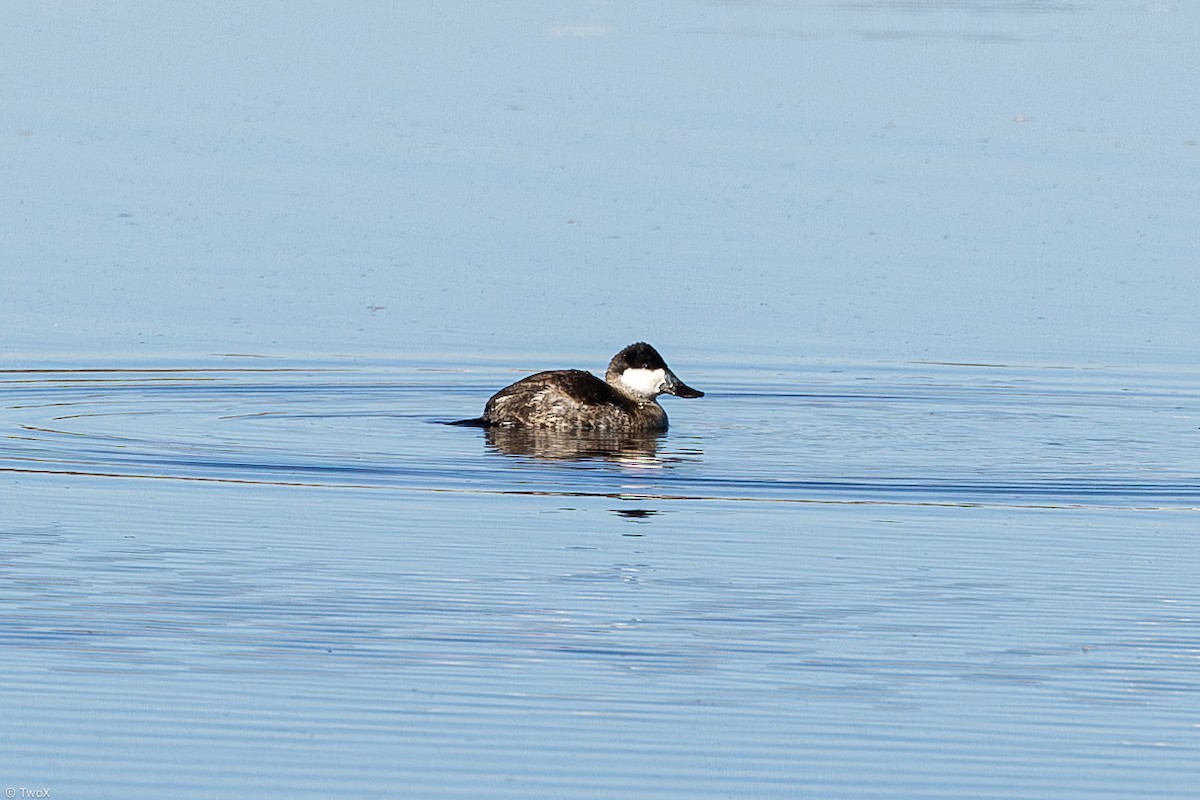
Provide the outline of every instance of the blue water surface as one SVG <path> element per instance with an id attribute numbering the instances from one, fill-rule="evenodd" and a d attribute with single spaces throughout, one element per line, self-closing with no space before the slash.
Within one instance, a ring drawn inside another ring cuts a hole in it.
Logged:
<path id="1" fill-rule="evenodd" d="M 640 7 L 591 3 L 38 5 L 2 14 L 0 86 L 9 120 L 0 144 L 0 522 L 0 787 L 55 797 L 483 797 L 1192 798 L 1200 782 L 1199 383 L 1194 352 L 1200 287 L 1193 222 L 1200 137 L 1196 8 L 1173 2 L 679 2 Z M 703 400 L 664 399 L 672 429 L 634 445 L 505 437 L 442 423 L 475 416 L 495 389 L 541 368 L 602 369 L 617 348 L 649 339 Z"/>

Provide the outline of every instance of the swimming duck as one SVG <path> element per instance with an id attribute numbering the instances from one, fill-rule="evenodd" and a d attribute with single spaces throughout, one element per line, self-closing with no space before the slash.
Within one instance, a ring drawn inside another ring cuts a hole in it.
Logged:
<path id="1" fill-rule="evenodd" d="M 685 399 L 703 397 L 704 393 L 686 385 L 672 372 L 655 348 L 643 341 L 622 348 L 609 362 L 604 381 L 584 370 L 562 370 L 539 372 L 503 388 L 489 399 L 481 418 L 461 423 L 488 426 L 517 426 L 539 428 L 641 432 L 661 432 L 668 428 L 667 415 L 656 399 L 665 392 Z"/>

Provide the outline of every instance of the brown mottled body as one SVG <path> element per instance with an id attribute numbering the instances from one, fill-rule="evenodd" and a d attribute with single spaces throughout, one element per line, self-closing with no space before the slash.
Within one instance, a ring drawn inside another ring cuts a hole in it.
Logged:
<path id="1" fill-rule="evenodd" d="M 665 431 L 668 424 L 666 413 L 654 398 L 640 401 L 618 391 L 591 373 L 580 370 L 561 370 L 536 373 L 501 390 L 487 402 L 482 418 L 486 424 L 565 429 Z"/>

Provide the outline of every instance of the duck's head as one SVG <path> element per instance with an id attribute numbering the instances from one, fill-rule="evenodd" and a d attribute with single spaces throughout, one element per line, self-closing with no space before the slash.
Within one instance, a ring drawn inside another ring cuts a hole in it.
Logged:
<path id="1" fill-rule="evenodd" d="M 640 402 L 650 402 L 664 392 L 683 398 L 694 398 L 703 397 L 704 393 L 687 386 L 674 375 L 660 355 L 650 344 L 639 342 L 626 347 L 614 356 L 608 367 L 605 378 L 607 383 L 623 394 Z"/>

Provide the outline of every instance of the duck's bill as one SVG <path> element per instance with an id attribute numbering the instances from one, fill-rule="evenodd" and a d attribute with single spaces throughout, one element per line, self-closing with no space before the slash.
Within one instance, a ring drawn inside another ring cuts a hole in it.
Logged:
<path id="1" fill-rule="evenodd" d="M 695 389 L 685 384 L 681 381 L 672 373 L 668 372 L 666 378 L 666 383 L 664 389 L 667 393 L 683 398 L 698 398 L 704 396 L 704 392 Z"/>

